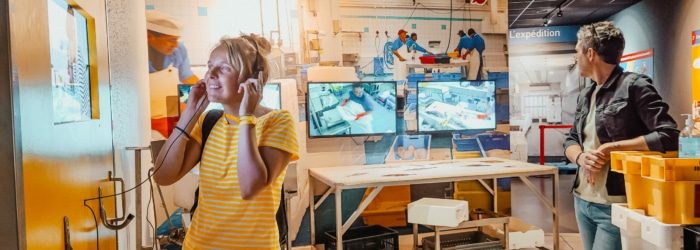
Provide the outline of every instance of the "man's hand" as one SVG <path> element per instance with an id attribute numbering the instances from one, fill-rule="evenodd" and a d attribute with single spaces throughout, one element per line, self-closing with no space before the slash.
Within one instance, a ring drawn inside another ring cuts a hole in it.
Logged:
<path id="1" fill-rule="evenodd" d="M 399 57 L 399 60 L 403 62 L 404 61 L 406 61 L 406 59 L 402 57 Z"/>
<path id="2" fill-rule="evenodd" d="M 358 120 L 363 117 L 367 115 L 367 114 L 366 112 L 362 112 L 364 113 L 357 114 L 355 120 Z"/>
<path id="3" fill-rule="evenodd" d="M 586 178 L 586 182 L 590 185 L 593 186 L 595 185 L 595 181 L 596 173 L 594 173 L 586 169 L 585 168 L 584 173 Z"/>
<path id="4" fill-rule="evenodd" d="M 578 158 L 576 164 L 588 170 L 593 174 L 599 172 L 609 159 L 609 157 L 599 150 L 590 150 L 582 153 Z"/>
<path id="5" fill-rule="evenodd" d="M 612 151 L 618 151 L 620 146 L 621 145 L 617 142 L 610 142 L 608 143 L 602 144 L 602 145 L 598 147 L 598 151 L 601 151 L 605 156 L 609 158 Z"/>

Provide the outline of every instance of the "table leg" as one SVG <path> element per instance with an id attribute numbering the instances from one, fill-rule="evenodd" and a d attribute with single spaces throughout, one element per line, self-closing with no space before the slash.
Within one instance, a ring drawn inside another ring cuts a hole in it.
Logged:
<path id="1" fill-rule="evenodd" d="M 310 226 L 310 232 L 311 238 L 310 240 L 312 248 L 316 249 L 315 242 L 316 238 L 315 231 L 315 214 L 314 193 L 314 181 L 313 177 L 309 176 L 309 204 Z"/>
<path id="2" fill-rule="evenodd" d="M 435 250 L 440 250 L 441 248 L 440 233 L 440 229 L 439 227 L 435 227 Z"/>
<path id="3" fill-rule="evenodd" d="M 504 249 L 509 250 L 509 230 L 508 223 L 504 223 Z"/>
<path id="4" fill-rule="evenodd" d="M 343 229 L 342 214 L 342 210 L 341 197 L 342 189 L 340 188 L 336 188 L 335 194 L 336 208 L 336 237 L 337 241 L 336 248 L 338 250 L 342 250 L 343 248 L 343 239 L 342 239 L 345 232 Z"/>
<path id="5" fill-rule="evenodd" d="M 418 249 L 418 225 L 417 223 L 413 223 L 413 248 L 414 250 Z"/>
<path id="6" fill-rule="evenodd" d="M 552 190 L 554 207 L 553 216 L 553 220 L 554 242 L 554 249 L 556 250 L 560 249 L 559 246 L 559 218 L 560 211 L 559 196 L 559 180 L 558 171 L 553 174 L 553 185 Z"/>

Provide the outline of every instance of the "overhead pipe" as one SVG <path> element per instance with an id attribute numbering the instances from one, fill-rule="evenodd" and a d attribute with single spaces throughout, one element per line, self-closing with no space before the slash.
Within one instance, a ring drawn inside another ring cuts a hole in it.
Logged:
<path id="1" fill-rule="evenodd" d="M 259 1 L 260 5 L 260 13 L 261 29 L 261 36 L 263 36 L 263 38 L 265 33 L 264 30 L 263 13 L 263 5 L 262 0 Z"/>
<path id="2" fill-rule="evenodd" d="M 532 4 L 535 0 L 531 0 L 531 2 L 522 10 L 520 14 L 518 14 L 518 16 L 510 23 L 509 28 L 513 26 L 513 25 L 522 15 Z"/>

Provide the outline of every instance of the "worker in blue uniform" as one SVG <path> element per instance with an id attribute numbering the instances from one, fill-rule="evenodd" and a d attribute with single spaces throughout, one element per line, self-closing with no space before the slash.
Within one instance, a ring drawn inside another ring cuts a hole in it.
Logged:
<path id="1" fill-rule="evenodd" d="M 433 54 L 433 53 L 420 46 L 417 42 L 417 34 L 414 32 L 415 33 L 411 33 L 410 37 L 406 39 L 406 44 L 408 48 L 409 53 L 413 52 L 413 54 L 412 59 L 415 60 L 415 53 L 418 52 L 422 52 L 428 54 Z"/>
<path id="2" fill-rule="evenodd" d="M 483 38 L 478 34 L 477 34 L 473 28 L 470 28 L 467 33 L 467 36 L 470 37 L 470 42 L 463 47 L 463 48 L 467 50 L 465 54 L 462 55 L 462 59 L 466 59 L 466 55 L 470 55 L 470 65 L 467 77 L 468 80 L 482 80 L 485 78 L 482 73 L 483 67 L 483 53 L 485 49 L 485 42 Z"/>
<path id="3" fill-rule="evenodd" d="M 393 43 L 391 49 L 394 55 L 394 73 L 393 71 L 394 80 L 406 80 L 407 72 L 406 58 L 408 57 L 408 49 L 403 47 L 406 47 L 407 39 L 407 31 L 402 29 L 398 31 L 398 37 Z"/>
<path id="4" fill-rule="evenodd" d="M 356 112 L 354 120 L 348 122 L 350 125 L 352 134 L 369 134 L 373 133 L 373 129 L 372 124 L 373 118 L 372 114 L 374 107 L 372 96 L 365 91 L 362 83 L 354 83 L 352 86 L 352 90 L 349 94 L 348 98 L 342 102 L 341 106 L 345 106 L 351 101 L 358 104 L 362 107 L 362 112 Z M 358 111 L 357 109 L 352 111 Z"/>

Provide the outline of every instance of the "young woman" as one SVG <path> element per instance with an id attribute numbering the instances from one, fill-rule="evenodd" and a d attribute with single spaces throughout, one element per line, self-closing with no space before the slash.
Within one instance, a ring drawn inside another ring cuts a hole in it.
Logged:
<path id="1" fill-rule="evenodd" d="M 279 249 L 279 237 L 275 215 L 280 202 L 281 190 L 287 164 L 298 158 L 298 145 L 293 118 L 288 111 L 270 109 L 259 105 L 262 95 L 262 88 L 269 75 L 269 67 L 265 56 L 270 52 L 270 44 L 265 39 L 254 35 L 244 35 L 234 38 L 223 38 L 211 53 L 206 76 L 192 87 L 187 105 L 174 131 L 163 147 L 155 164 L 156 169 L 153 178 L 160 185 L 171 185 L 200 163 L 200 190 L 197 210 L 184 242 L 184 249 Z M 203 111 L 210 102 L 221 103 L 224 108 L 224 115 L 217 121 L 204 145 L 202 145 L 202 125 L 205 115 Z"/>

